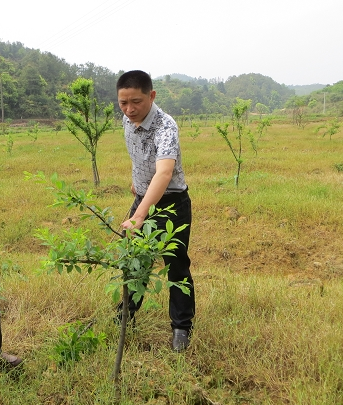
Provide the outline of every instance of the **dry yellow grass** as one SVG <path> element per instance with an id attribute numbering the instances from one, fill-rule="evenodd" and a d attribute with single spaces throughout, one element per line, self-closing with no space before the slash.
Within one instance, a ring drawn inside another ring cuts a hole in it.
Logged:
<path id="1" fill-rule="evenodd" d="M 302 130 L 286 124 L 274 124 L 260 141 L 257 157 L 246 142 L 244 147 L 242 172 L 239 190 L 234 187 L 235 164 L 227 147 L 213 127 L 201 128 L 201 135 L 195 140 L 188 135 L 189 127 L 182 128 L 181 138 L 184 166 L 192 200 L 194 217 L 190 252 L 196 288 L 197 312 L 191 347 L 185 354 L 177 355 L 170 351 L 170 331 L 166 290 L 156 298 L 162 308 L 140 311 L 137 322 L 137 332 L 129 331 L 122 375 L 122 404 L 176 405 L 225 404 L 337 404 L 343 401 L 343 362 L 341 314 L 343 307 L 342 281 L 343 269 L 342 241 L 343 225 L 343 174 L 334 169 L 334 163 L 342 163 L 343 135 L 338 133 L 332 140 L 315 136 L 313 123 Z M 40 275 L 35 272 L 45 251 L 33 237 L 34 228 L 45 226 L 58 233 L 72 225 L 78 212 L 47 208 L 53 197 L 43 186 L 24 181 L 23 171 L 35 172 L 40 169 L 49 175 L 56 171 L 62 179 L 78 188 L 92 189 L 91 161 L 80 145 L 66 132 L 57 134 L 39 133 L 36 143 L 24 134 L 15 135 L 11 157 L 3 150 L 0 159 L 0 213 L 1 307 L 3 315 L 4 349 L 21 354 L 27 361 L 21 375 L 0 375 L 0 404 L 111 404 L 113 393 L 109 377 L 114 360 L 118 332 L 112 321 L 113 306 L 104 292 L 105 278 L 96 280 L 96 275 Z M 101 186 L 97 193 L 99 207 L 112 206 L 118 227 L 131 205 L 130 184 L 130 166 L 121 131 L 107 132 L 100 143 L 98 155 Z M 67 369 L 56 367 L 51 356 L 52 348 L 58 338 L 57 328 L 69 321 L 97 319 L 94 329 L 108 334 L 107 347 Z M 95 224 L 87 223 L 96 238 L 101 238 Z"/>

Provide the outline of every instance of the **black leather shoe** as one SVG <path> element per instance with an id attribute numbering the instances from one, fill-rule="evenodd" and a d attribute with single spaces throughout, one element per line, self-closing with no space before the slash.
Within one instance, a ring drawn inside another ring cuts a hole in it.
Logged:
<path id="1" fill-rule="evenodd" d="M 174 351 L 179 352 L 180 352 L 186 349 L 190 343 L 189 338 L 189 332 L 186 330 L 178 329 L 174 329 L 173 331 L 173 335 L 172 346 Z"/>
<path id="2" fill-rule="evenodd" d="M 0 355 L 0 369 L 9 369 L 14 368 L 20 365 L 23 361 L 20 357 L 19 357 L 2 352 Z"/>

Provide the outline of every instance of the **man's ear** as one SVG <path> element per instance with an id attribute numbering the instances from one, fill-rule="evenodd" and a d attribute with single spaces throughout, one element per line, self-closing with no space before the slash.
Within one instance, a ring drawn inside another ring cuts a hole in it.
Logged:
<path id="1" fill-rule="evenodd" d="M 153 89 L 150 93 L 150 101 L 153 102 L 156 96 L 156 91 L 154 90 Z"/>

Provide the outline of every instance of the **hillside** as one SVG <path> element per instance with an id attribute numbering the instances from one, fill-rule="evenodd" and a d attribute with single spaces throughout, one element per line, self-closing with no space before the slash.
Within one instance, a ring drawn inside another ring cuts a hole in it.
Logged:
<path id="1" fill-rule="evenodd" d="M 315 91 L 322 90 L 325 86 L 326 85 L 315 83 L 317 84 L 303 85 L 287 85 L 287 87 L 293 90 L 294 90 L 296 95 L 301 96 L 308 95 Z"/>
<path id="2" fill-rule="evenodd" d="M 176 79 L 185 82 L 191 82 L 196 80 L 196 78 L 184 74 L 176 73 L 171 73 L 173 74 L 168 74 L 154 78 L 154 80 L 165 80 L 168 75 L 170 79 Z"/>
<path id="3" fill-rule="evenodd" d="M 2 114 L 2 121 L 9 122 L 16 119 L 62 119 L 63 115 L 59 104 L 56 98 L 58 92 L 67 91 L 69 86 L 76 78 L 80 76 L 94 80 L 95 96 L 99 101 L 107 104 L 111 102 L 117 107 L 116 82 L 123 71 L 113 72 L 106 67 L 98 66 L 90 62 L 83 65 L 71 65 L 49 52 L 42 53 L 38 50 L 27 48 L 20 42 L 12 43 L 0 41 L 1 110 Z M 341 98 L 339 86 L 337 95 L 335 85 L 325 87 L 319 84 L 307 86 L 288 86 L 278 83 L 270 77 L 255 73 L 244 74 L 237 76 L 230 76 L 226 79 L 214 78 L 209 80 L 201 77 L 195 78 L 179 73 L 174 73 L 153 79 L 154 86 L 157 91 L 156 102 L 168 113 L 177 116 L 188 114 L 196 115 L 201 114 L 219 114 L 223 116 L 230 116 L 232 106 L 237 97 L 251 100 L 251 110 L 254 111 L 257 104 L 263 104 L 267 112 L 283 109 L 294 97 L 305 97 L 300 103 L 317 107 L 311 111 L 317 113 L 323 110 L 323 96 L 317 92 L 327 89 L 326 110 L 332 114 L 341 114 L 340 102 Z M 307 93 L 311 91 L 311 96 Z"/>

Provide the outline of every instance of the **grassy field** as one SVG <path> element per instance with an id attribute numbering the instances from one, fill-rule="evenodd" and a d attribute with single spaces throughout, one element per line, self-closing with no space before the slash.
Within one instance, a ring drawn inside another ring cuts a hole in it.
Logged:
<path id="1" fill-rule="evenodd" d="M 193 205 L 193 222 L 190 252 L 196 291 L 197 311 L 191 345 L 185 353 L 175 355 L 170 348 L 171 337 L 167 290 L 152 298 L 160 305 L 141 309 L 137 317 L 137 330 L 129 329 L 121 377 L 121 405 L 188 405 L 259 404 L 334 405 L 343 403 L 343 208 L 343 173 L 336 169 L 343 162 L 343 129 L 330 140 L 315 133 L 316 123 L 311 123 L 302 130 L 285 122 L 272 125 L 260 140 L 256 156 L 247 141 L 243 142 L 243 166 L 238 190 L 234 185 L 236 166 L 228 147 L 213 126 L 200 127 L 200 135 L 193 140 L 186 125 L 181 130 L 183 164 Z M 22 370 L 0 375 L 0 405 L 41 405 L 112 404 L 114 395 L 111 377 L 119 331 L 113 322 L 114 308 L 109 296 L 104 294 L 105 277 L 97 279 L 96 274 L 42 274 L 37 271 L 47 250 L 32 236 L 36 228 L 47 227 L 57 234 L 71 226 L 79 225 L 78 212 L 60 208 L 46 208 L 54 199 L 44 186 L 24 179 L 23 172 L 43 171 L 47 176 L 57 172 L 59 177 L 76 188 L 93 189 L 90 158 L 76 140 L 66 132 L 47 132 L 39 132 L 36 142 L 25 133 L 12 134 L 13 145 L 8 152 L 8 137 L 0 136 L 0 255 L 1 266 L 0 303 L 4 339 L 3 350 L 23 356 L 26 361 Z M 132 202 L 130 191 L 130 162 L 125 148 L 122 129 L 104 134 L 99 146 L 98 161 L 101 185 L 96 191 L 98 206 L 111 206 L 118 229 Z M 80 320 L 85 323 L 95 318 L 94 333 L 104 332 L 107 336 L 106 346 L 68 366 L 58 366 L 53 356 L 61 326 Z M 94 221 L 86 224 L 97 239 L 101 237 Z"/>

